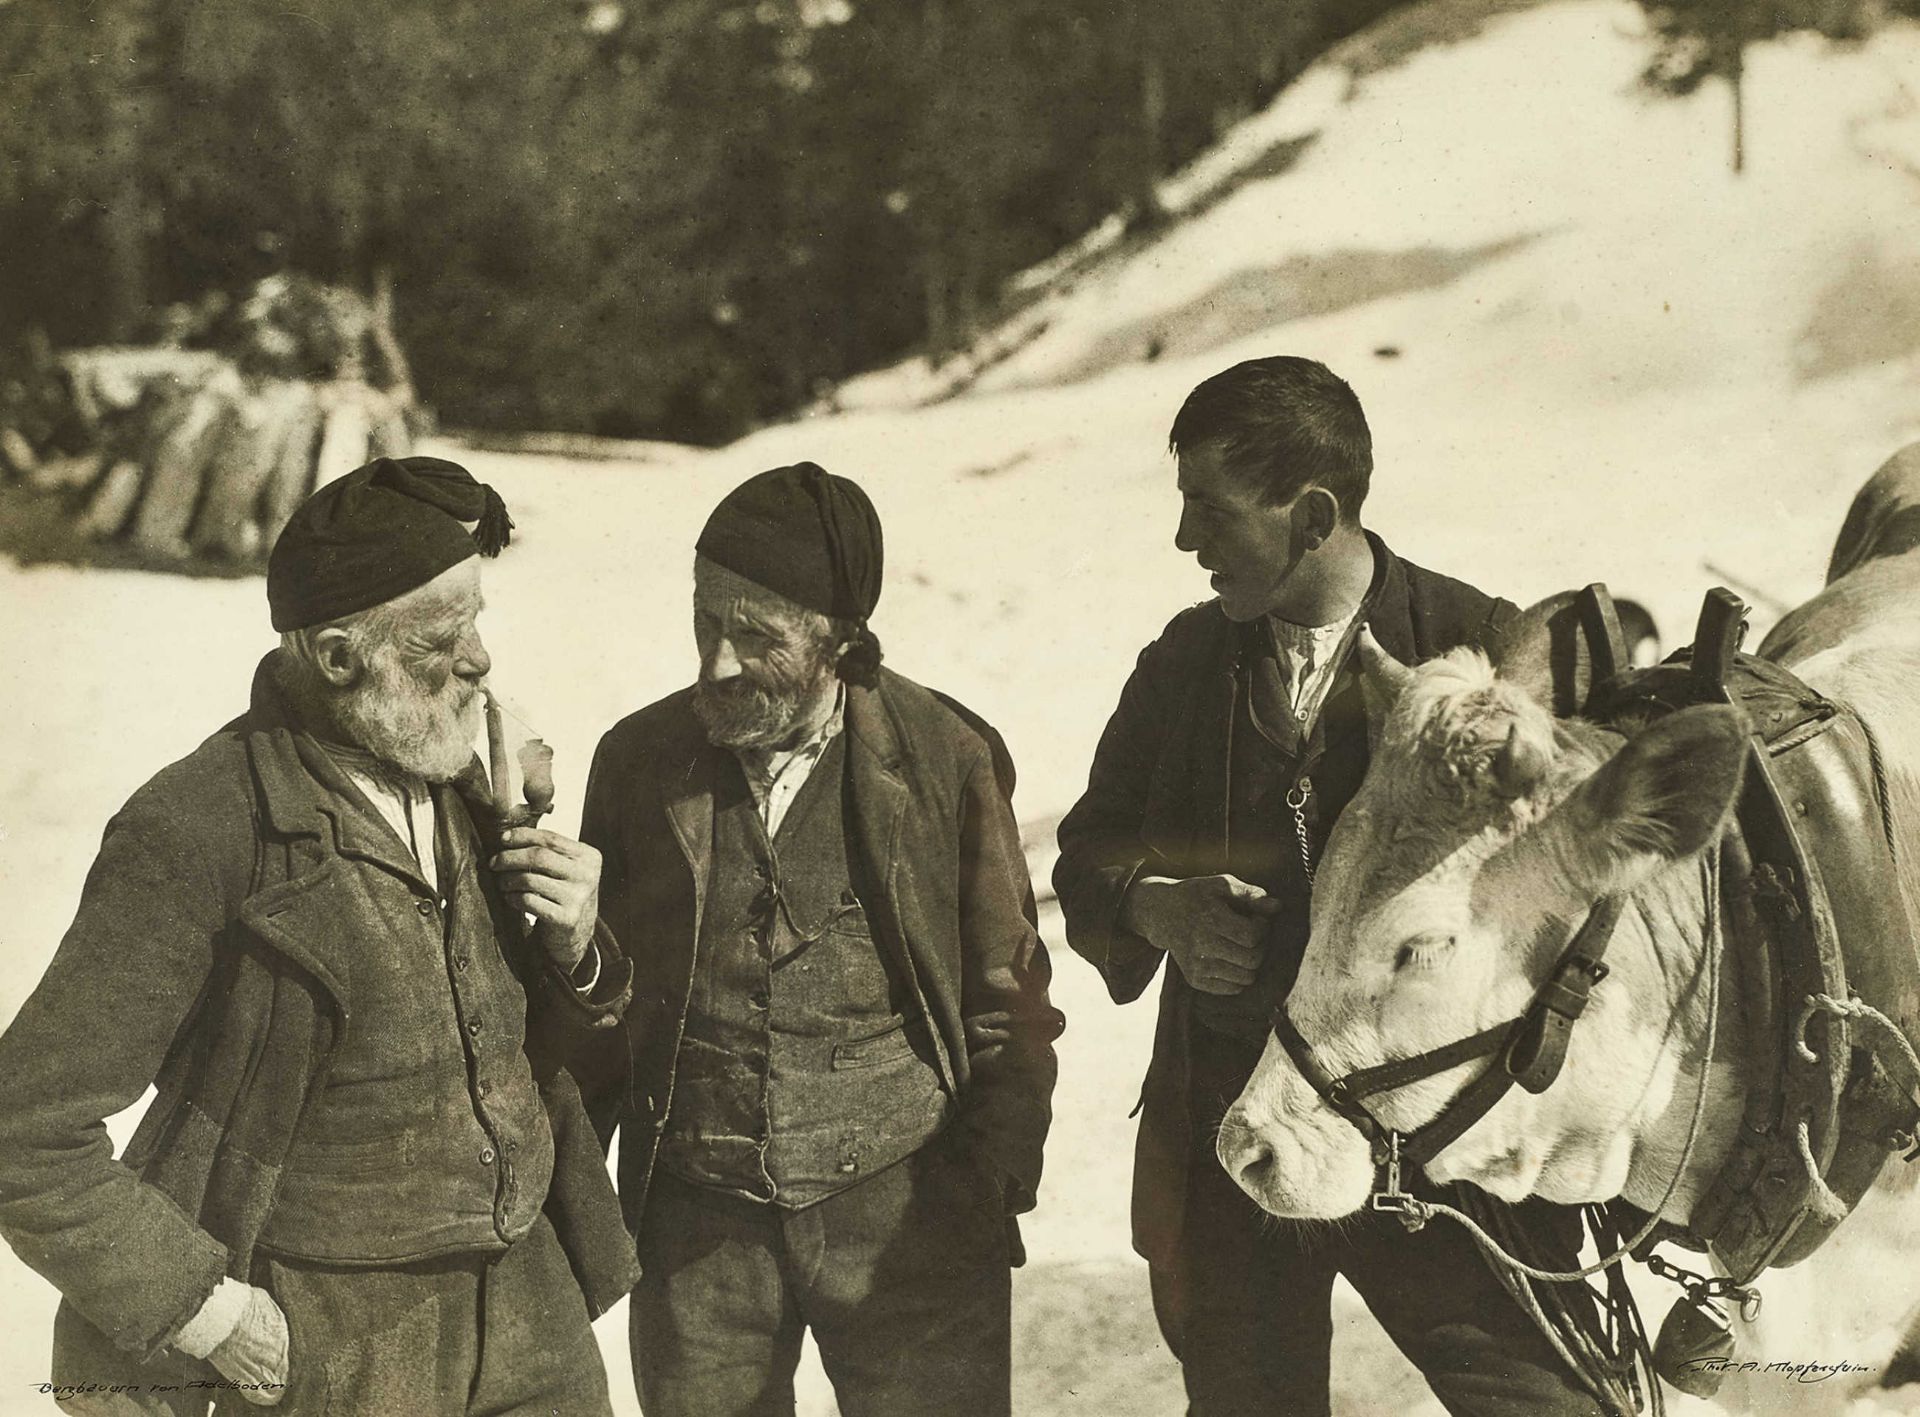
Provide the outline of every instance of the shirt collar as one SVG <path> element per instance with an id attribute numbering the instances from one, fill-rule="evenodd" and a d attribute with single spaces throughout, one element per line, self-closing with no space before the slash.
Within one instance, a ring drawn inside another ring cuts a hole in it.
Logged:
<path id="1" fill-rule="evenodd" d="M 401 798 L 421 799 L 430 795 L 425 779 L 358 747 L 316 737 L 316 741 L 330 758 L 345 771 Z"/>

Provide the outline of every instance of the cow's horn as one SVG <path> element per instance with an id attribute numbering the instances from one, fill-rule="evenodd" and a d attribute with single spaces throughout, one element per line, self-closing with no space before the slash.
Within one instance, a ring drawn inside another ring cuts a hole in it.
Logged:
<path id="1" fill-rule="evenodd" d="M 1362 688 L 1368 722 L 1376 731 L 1385 721 L 1402 692 L 1414 676 L 1414 672 L 1394 658 L 1375 638 L 1369 627 L 1362 626 L 1357 639 L 1357 648 L 1362 675 Z"/>
<path id="2" fill-rule="evenodd" d="M 1551 761 L 1551 746 L 1540 742 L 1536 736 L 1526 734 L 1518 721 L 1510 725 L 1508 735 L 1492 761 L 1491 770 L 1495 790 L 1504 798 L 1515 799 L 1525 796 L 1535 788 L 1544 777 Z"/>

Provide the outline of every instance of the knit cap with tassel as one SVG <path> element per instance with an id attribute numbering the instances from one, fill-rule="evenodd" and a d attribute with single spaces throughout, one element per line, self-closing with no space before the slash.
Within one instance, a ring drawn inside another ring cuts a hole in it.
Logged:
<path id="1" fill-rule="evenodd" d="M 457 464 L 433 457 L 381 458 L 319 488 L 291 518 L 272 549 L 266 572 L 272 628 L 282 632 L 327 623 L 386 602 L 422 585 L 475 554 L 494 557 L 508 544 L 513 524 L 499 495 Z"/>

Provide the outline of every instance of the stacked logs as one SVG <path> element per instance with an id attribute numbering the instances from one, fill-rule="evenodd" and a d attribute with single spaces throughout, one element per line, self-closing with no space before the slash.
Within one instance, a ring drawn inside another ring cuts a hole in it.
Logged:
<path id="1" fill-rule="evenodd" d="M 58 357 L 54 378 L 68 405 L 66 416 L 0 427 L 0 456 L 33 485 L 72 488 L 80 530 L 96 541 L 124 540 L 145 557 L 165 561 L 199 557 L 245 562 L 263 555 L 292 511 L 321 483 L 374 457 L 406 455 L 420 414 L 390 320 L 390 295 L 367 300 L 354 292 L 283 274 L 263 281 L 240 302 L 209 301 L 175 314 L 168 343 L 149 348 L 75 350 Z M 49 423 L 61 426 L 62 436 L 46 436 Z"/>

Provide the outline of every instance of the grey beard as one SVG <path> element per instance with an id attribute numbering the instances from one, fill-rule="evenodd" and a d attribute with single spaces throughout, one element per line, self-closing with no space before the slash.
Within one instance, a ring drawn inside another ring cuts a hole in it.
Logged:
<path id="1" fill-rule="evenodd" d="M 696 683 L 692 706 L 713 745 L 735 749 L 769 747 L 790 731 L 806 696 L 800 691 L 775 691 L 751 685 L 742 679 L 734 681 L 734 687 L 723 688 L 701 680 Z"/>
<path id="2" fill-rule="evenodd" d="M 471 722 L 474 698 L 456 714 L 440 702 L 411 695 L 398 696 L 375 689 L 348 694 L 337 704 L 337 720 L 351 743 L 387 763 L 432 782 L 448 782 L 466 768 L 473 756 L 473 738 L 477 725 Z"/>

